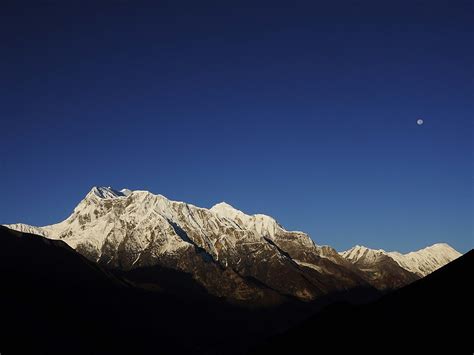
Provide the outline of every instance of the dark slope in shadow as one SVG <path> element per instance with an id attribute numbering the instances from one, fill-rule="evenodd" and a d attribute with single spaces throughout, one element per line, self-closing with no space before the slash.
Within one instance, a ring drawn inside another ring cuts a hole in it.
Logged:
<path id="1" fill-rule="evenodd" d="M 426 353 L 430 350 L 436 352 L 446 349 L 450 353 L 471 353 L 474 348 L 474 340 L 470 323 L 473 318 L 473 310 L 474 294 L 473 289 L 474 249 L 463 256 L 424 278 L 389 294 L 377 301 L 363 306 L 356 306 L 343 303 L 330 305 L 317 315 L 287 332 L 271 338 L 264 344 L 254 349 L 253 353 L 295 353 L 304 352 L 321 353 L 344 353 L 363 349 L 363 353 L 383 353 L 396 350 L 402 353 L 410 353 L 416 348 Z"/>
<path id="2" fill-rule="evenodd" d="M 0 276 L 2 284 L 0 295 L 0 310 L 2 325 L 0 336 L 0 353 L 5 354 L 173 354 L 181 353 L 232 354 L 246 353 L 248 349 L 271 335 L 283 331 L 307 318 L 317 310 L 335 300 L 349 300 L 358 295 L 361 301 L 374 296 L 373 290 L 360 289 L 323 298 L 317 303 L 288 302 L 282 306 L 250 309 L 231 305 L 211 296 L 188 275 L 165 269 L 138 270 L 124 276 L 135 281 L 150 281 L 159 288 L 153 292 L 135 287 L 132 283 L 88 260 L 61 241 L 49 240 L 39 236 L 17 232 L 0 226 Z"/>
<path id="3" fill-rule="evenodd" d="M 151 292 L 135 287 L 77 253 L 63 242 L 49 240 L 39 236 L 13 231 L 0 226 L 0 275 L 2 284 L 0 296 L 0 309 L 2 325 L 0 336 L 0 351 L 4 354 L 141 354 L 194 353 L 198 352 L 217 353 L 229 347 L 229 352 L 243 352 L 250 342 L 261 336 L 263 325 L 255 324 L 255 320 L 271 322 L 271 314 L 259 316 L 252 312 L 233 307 L 204 294 L 202 290 L 191 287 L 186 293 L 186 287 L 192 285 L 192 280 L 187 280 L 181 285 L 175 285 L 174 292 L 167 292 L 166 287 L 182 281 L 183 275 L 170 274 L 162 269 L 156 277 L 166 276 L 167 280 L 159 281 L 165 292 Z M 246 340 L 242 344 L 239 340 L 240 336 Z M 182 292 L 181 296 L 176 298 L 176 292 Z"/>

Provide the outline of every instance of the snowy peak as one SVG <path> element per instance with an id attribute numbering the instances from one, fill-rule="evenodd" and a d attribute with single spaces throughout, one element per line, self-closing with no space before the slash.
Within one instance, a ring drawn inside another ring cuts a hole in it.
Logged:
<path id="1" fill-rule="evenodd" d="M 354 264 L 360 265 L 364 265 L 365 267 L 373 265 L 382 261 L 387 258 L 387 254 L 384 250 L 380 249 L 377 250 L 358 245 L 357 245 L 352 248 L 339 254 L 349 261 Z"/>
<path id="2" fill-rule="evenodd" d="M 276 221 L 275 219 L 267 215 L 263 214 L 259 214 L 249 215 L 235 208 L 229 204 L 225 202 L 220 202 L 209 209 L 219 216 L 231 219 L 239 218 L 247 221 L 249 220 L 260 221 L 269 225 L 272 224 L 276 224 L 281 227 Z"/>
<path id="3" fill-rule="evenodd" d="M 438 243 L 417 251 L 404 254 L 393 252 L 387 253 L 391 257 L 402 267 L 421 276 L 425 276 L 461 256 L 462 254 L 457 251 L 446 243 Z"/>
<path id="4" fill-rule="evenodd" d="M 210 208 L 210 211 L 216 214 L 221 217 L 232 219 L 234 219 L 237 217 L 250 217 L 243 212 L 235 208 L 229 204 L 225 202 L 220 202 Z"/>
<path id="5" fill-rule="evenodd" d="M 364 246 L 357 245 L 352 248 L 346 251 L 340 253 L 343 257 L 351 261 L 357 261 L 365 257 L 374 257 L 381 254 L 385 254 L 385 251 L 381 249 L 375 250 L 377 249 L 371 249 Z"/>
<path id="6" fill-rule="evenodd" d="M 238 211 L 238 210 L 234 208 L 234 207 L 227 203 L 223 201 L 223 202 L 218 203 L 211 207 L 211 210 L 216 211 L 220 211 L 233 210 Z"/>
<path id="7" fill-rule="evenodd" d="M 132 192 L 131 190 L 125 188 L 125 189 L 120 190 L 120 194 L 121 193 L 125 196 L 129 196 Z"/>
<path id="8" fill-rule="evenodd" d="M 406 270 L 416 274 L 421 277 L 425 276 L 452 261 L 462 255 L 446 243 L 439 243 L 417 251 L 404 254 L 397 252 L 387 252 L 381 249 L 372 249 L 362 246 L 357 245 L 350 249 L 339 254 L 354 264 L 364 262 L 365 264 L 370 263 L 374 263 L 379 259 L 383 257 L 388 257 L 394 260 L 398 265 Z"/>
<path id="9" fill-rule="evenodd" d="M 425 251 L 435 251 L 439 253 L 450 253 L 454 252 L 458 254 L 459 254 L 457 251 L 448 244 L 446 243 L 438 243 L 434 244 L 418 251 L 418 252 Z"/>
<path id="10" fill-rule="evenodd" d="M 126 189 L 124 189 L 120 191 L 114 190 L 113 188 L 109 187 L 93 187 L 89 193 L 88 193 L 87 197 L 96 197 L 102 199 L 113 199 L 115 198 L 127 196 L 125 192 L 130 193 L 131 193 L 131 191 Z"/>
<path id="11" fill-rule="evenodd" d="M 280 230 L 284 232 L 284 228 L 273 218 L 264 214 L 260 214 L 248 215 L 225 202 L 221 202 L 211 207 L 210 211 L 217 215 L 218 217 L 227 219 L 232 221 L 241 228 L 253 230 L 260 234 L 264 235 L 272 239 Z"/>

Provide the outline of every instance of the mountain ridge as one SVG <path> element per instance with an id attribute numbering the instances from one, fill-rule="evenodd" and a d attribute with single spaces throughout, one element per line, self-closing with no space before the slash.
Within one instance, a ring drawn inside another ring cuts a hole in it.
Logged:
<path id="1" fill-rule="evenodd" d="M 161 266 L 190 274 L 213 295 L 240 301 L 265 302 L 270 299 L 274 302 L 280 302 L 287 297 L 310 301 L 329 293 L 360 287 L 375 287 L 381 289 L 396 288 L 413 281 L 420 277 L 388 258 L 379 269 L 368 270 L 342 255 L 330 246 L 318 246 L 306 233 L 298 231 L 288 231 L 273 218 L 263 214 L 248 215 L 225 202 L 218 203 L 208 209 L 183 202 L 169 200 L 165 196 L 141 190 L 116 190 L 110 187 L 93 187 L 74 209 L 72 214 L 63 221 L 49 226 L 37 227 L 21 224 L 5 225 L 10 228 L 54 239 L 62 240 L 89 259 L 109 268 L 127 271 L 138 268 Z"/>
<path id="2" fill-rule="evenodd" d="M 446 243 L 437 243 L 418 250 L 407 253 L 402 253 L 393 251 L 389 252 L 382 249 L 373 249 L 363 246 L 357 245 L 345 251 L 338 253 L 354 264 L 368 261 L 364 259 L 369 259 L 376 260 L 378 256 L 383 255 L 390 258 L 394 261 L 401 267 L 408 271 L 416 274 L 421 277 L 426 276 L 432 272 L 461 256 L 462 254 L 458 252 Z"/>

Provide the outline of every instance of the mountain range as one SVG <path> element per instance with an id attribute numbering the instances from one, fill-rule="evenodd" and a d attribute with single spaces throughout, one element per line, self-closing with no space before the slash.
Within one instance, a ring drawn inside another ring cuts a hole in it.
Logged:
<path id="1" fill-rule="evenodd" d="M 341 253 L 330 247 L 317 245 L 306 233 L 286 230 L 272 217 L 262 214 L 248 215 L 224 202 L 207 209 L 182 202 L 172 201 L 161 195 L 156 195 L 146 191 L 116 190 L 110 187 L 94 187 L 77 206 L 66 220 L 49 226 L 37 227 L 19 223 L 5 226 L 18 231 L 31 233 L 55 240 L 61 240 L 91 261 L 107 269 L 122 272 L 130 282 L 144 288 L 158 287 L 155 275 L 149 271 L 158 268 L 187 275 L 211 295 L 233 302 L 259 304 L 279 304 L 290 299 L 312 301 L 330 294 L 361 288 L 373 288 L 384 291 L 399 288 L 427 275 L 462 255 L 446 244 L 437 244 L 418 251 L 406 254 L 376 250 L 358 246 Z"/>

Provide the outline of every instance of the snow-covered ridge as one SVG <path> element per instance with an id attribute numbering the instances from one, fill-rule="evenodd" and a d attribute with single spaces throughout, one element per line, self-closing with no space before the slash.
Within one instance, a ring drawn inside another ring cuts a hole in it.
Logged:
<path id="1" fill-rule="evenodd" d="M 366 263 L 375 262 L 382 256 L 388 256 L 404 269 L 423 277 L 452 261 L 462 255 L 452 247 L 445 243 L 438 243 L 420 250 L 404 254 L 397 252 L 388 252 L 382 249 L 371 249 L 363 246 L 357 245 L 350 249 L 339 254 L 353 263 L 356 263 L 363 260 Z"/>
<path id="2" fill-rule="evenodd" d="M 438 243 L 417 251 L 404 254 L 396 252 L 389 252 L 388 255 L 392 258 L 402 267 L 419 275 L 424 276 L 449 263 L 462 255 L 462 254 L 457 251 L 446 243 Z"/>
<path id="3" fill-rule="evenodd" d="M 222 218 L 226 218 L 239 224 L 243 224 L 246 227 L 250 227 L 255 224 L 255 229 L 261 232 L 271 232 L 277 229 L 286 230 L 273 218 L 264 214 L 260 214 L 248 215 L 225 202 L 223 202 L 216 204 L 209 209 L 200 207 L 180 201 L 171 200 L 160 194 L 154 194 L 145 190 L 137 190 L 133 191 L 128 189 L 115 190 L 111 187 L 93 187 L 91 191 L 87 194 L 86 198 L 113 199 L 119 199 L 126 198 L 134 194 L 136 196 L 142 196 L 142 199 L 146 199 L 148 195 L 166 201 L 162 205 L 181 204 L 189 206 L 192 208 L 200 209 L 210 211 Z M 299 231 L 292 231 L 296 233 L 304 233 Z"/>
<path id="4" fill-rule="evenodd" d="M 319 247 L 304 233 L 287 231 L 271 217 L 262 214 L 248 215 L 223 202 L 208 209 L 177 201 L 145 191 L 116 190 L 110 187 L 94 187 L 78 205 L 66 220 L 50 226 L 36 227 L 20 224 L 6 226 L 14 229 L 42 235 L 51 239 L 60 239 L 90 259 L 111 267 L 127 270 L 138 267 L 161 265 L 190 273 L 218 294 L 225 291 L 227 286 L 220 288 L 212 284 L 218 275 L 206 276 L 206 262 L 202 263 L 203 255 L 228 273 L 239 272 L 223 283 L 238 282 L 233 286 L 241 289 L 242 297 L 252 297 L 255 286 L 247 284 L 240 275 L 257 278 L 271 288 L 305 299 L 312 299 L 325 289 L 300 277 L 301 270 L 295 267 L 290 260 L 294 257 L 305 263 L 317 262 L 322 257 L 338 261 L 328 248 Z M 340 287 L 352 287 L 358 280 L 344 278 Z M 289 275 L 286 284 L 278 280 L 283 269 Z M 342 268 L 339 273 L 352 273 Z"/>
<path id="5" fill-rule="evenodd" d="M 143 199 L 152 197 L 162 201 L 161 206 L 164 210 L 171 205 L 177 205 L 182 204 L 197 209 L 209 211 L 215 214 L 221 218 L 225 218 L 246 229 L 249 228 L 253 229 L 259 233 L 268 233 L 271 237 L 275 234 L 277 230 L 286 231 L 274 218 L 264 214 L 259 214 L 249 215 L 237 209 L 225 202 L 218 203 L 208 209 L 183 202 L 171 200 L 160 194 L 154 194 L 145 190 L 137 190 L 133 191 L 128 189 L 115 190 L 111 187 L 93 187 L 86 198 L 94 197 L 101 199 L 119 199 L 126 198 L 132 195 L 139 196 Z M 304 233 L 299 231 L 290 231 L 294 233 Z"/>
<path id="6" fill-rule="evenodd" d="M 248 215 L 224 202 L 215 205 L 209 209 L 195 206 L 184 202 L 171 200 L 162 195 L 142 190 L 131 191 L 127 189 L 117 190 L 110 187 L 93 187 L 85 197 L 76 207 L 71 215 L 65 220 L 57 224 L 41 227 L 37 227 L 21 224 L 5 225 L 10 228 L 42 235 L 52 239 L 62 239 L 74 248 L 83 245 L 96 250 L 100 258 L 100 252 L 107 240 L 124 238 L 124 225 L 134 226 L 135 230 L 157 228 L 167 230 L 171 221 L 200 235 L 199 240 L 211 249 L 211 254 L 218 258 L 219 254 L 223 254 L 216 245 L 226 244 L 226 248 L 233 248 L 237 241 L 241 242 L 245 239 L 250 239 L 261 242 L 264 238 L 274 239 L 278 236 L 290 234 L 296 244 L 305 246 L 312 249 L 318 248 L 311 239 L 303 232 L 285 230 L 274 218 L 263 214 Z M 173 243 L 164 249 L 171 251 L 184 245 L 190 246 L 188 242 L 182 240 Z M 208 234 L 213 234 L 218 241 L 208 241 Z M 171 239 L 168 234 L 162 239 L 169 243 Z M 144 244 L 136 247 L 143 248 Z"/>
<path id="7" fill-rule="evenodd" d="M 341 252 L 340 254 L 345 258 L 351 261 L 357 261 L 361 259 L 362 258 L 374 258 L 380 255 L 386 254 L 386 252 L 382 249 L 371 249 L 363 246 L 357 245 L 352 248 L 346 251 Z"/>
<path id="8" fill-rule="evenodd" d="M 459 254 L 448 246 L 426 248 L 422 251 L 407 254 L 389 253 L 358 246 L 339 255 L 332 247 L 317 245 L 306 233 L 286 230 L 273 218 L 263 214 L 247 214 L 224 202 L 215 205 L 208 209 L 169 199 L 164 196 L 146 191 L 117 190 L 110 187 L 93 187 L 66 220 L 53 225 L 38 227 L 23 224 L 5 225 L 10 228 L 47 237 L 62 240 L 89 259 L 112 268 L 127 270 L 158 265 L 189 273 L 215 295 L 247 299 L 273 290 L 305 300 L 311 300 L 333 290 L 342 290 L 373 283 L 375 287 L 379 287 L 356 261 L 362 259 L 367 263 L 386 264 L 387 258 L 391 267 L 402 271 L 413 270 L 419 275 L 425 275 L 452 259 Z M 246 278 L 256 279 L 268 288 L 263 289 L 250 282 Z M 405 279 L 393 285 L 397 287 L 409 279 Z"/>
<path id="9" fill-rule="evenodd" d="M 26 233 L 34 234 L 46 237 L 49 237 L 47 232 L 44 229 L 44 227 L 37 227 L 21 223 L 15 223 L 17 224 L 13 224 L 3 225 L 11 229 Z"/>
<path id="10" fill-rule="evenodd" d="M 224 202 L 221 202 L 211 207 L 210 211 L 222 218 L 225 218 L 232 221 L 241 228 L 246 229 L 253 229 L 260 234 L 264 234 L 266 233 L 273 237 L 278 230 L 284 231 L 284 229 L 276 220 L 269 216 L 262 214 L 248 215 L 243 212 Z"/>

